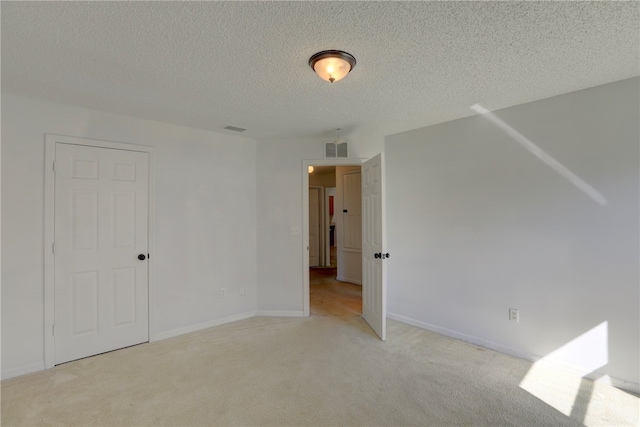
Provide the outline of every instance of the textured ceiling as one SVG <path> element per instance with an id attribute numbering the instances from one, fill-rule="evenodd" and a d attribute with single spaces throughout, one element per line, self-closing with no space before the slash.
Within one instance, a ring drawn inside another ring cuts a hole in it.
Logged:
<path id="1" fill-rule="evenodd" d="M 174 2 L 1 2 L 2 91 L 107 111 L 217 131 L 228 125 L 249 129 L 240 135 L 257 138 L 278 137 L 333 137 L 337 127 L 345 129 L 343 136 L 356 129 L 373 129 L 385 135 L 471 115 L 470 105 L 479 103 L 490 109 L 502 108 L 639 75 L 640 20 L 638 2 Z M 343 80 L 332 85 L 319 79 L 308 66 L 308 58 L 318 50 L 343 49 L 357 57 L 357 67 Z"/>

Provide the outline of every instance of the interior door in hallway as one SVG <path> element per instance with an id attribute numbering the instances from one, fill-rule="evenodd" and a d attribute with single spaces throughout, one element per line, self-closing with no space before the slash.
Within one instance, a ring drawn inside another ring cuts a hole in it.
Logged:
<path id="1" fill-rule="evenodd" d="M 363 223 L 362 236 L 363 287 L 362 291 L 363 307 L 363 317 L 382 340 L 386 340 L 386 278 L 385 265 L 387 254 L 383 253 L 385 236 L 384 209 L 384 170 L 383 155 L 379 154 L 366 162 L 362 165 L 362 219 Z"/>
<path id="2" fill-rule="evenodd" d="M 57 143 L 55 150 L 55 196 L 54 227 L 55 231 L 54 256 L 55 273 L 54 284 L 54 365 L 65 362 L 148 341 L 148 213 L 149 153 L 61 143 Z"/>
<path id="3" fill-rule="evenodd" d="M 360 165 L 336 167 L 337 203 L 336 221 L 337 237 L 337 278 L 341 281 L 362 285 L 362 207 L 361 192 L 362 188 L 361 169 Z"/>
<path id="4" fill-rule="evenodd" d="M 320 250 L 321 228 L 321 215 L 320 206 L 321 188 L 317 187 L 310 187 L 309 190 L 309 266 L 311 267 L 320 265 Z"/>

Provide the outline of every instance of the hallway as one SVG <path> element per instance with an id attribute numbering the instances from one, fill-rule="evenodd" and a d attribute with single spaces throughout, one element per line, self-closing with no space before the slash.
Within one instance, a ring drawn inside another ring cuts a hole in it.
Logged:
<path id="1" fill-rule="evenodd" d="M 336 274 L 336 268 L 310 268 L 310 310 L 311 316 L 358 317 L 362 315 L 362 287 L 359 285 L 352 284 L 335 280 Z"/>

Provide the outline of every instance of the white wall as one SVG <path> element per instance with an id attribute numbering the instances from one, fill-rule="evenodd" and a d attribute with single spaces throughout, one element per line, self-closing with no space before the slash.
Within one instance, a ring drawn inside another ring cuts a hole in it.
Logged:
<path id="1" fill-rule="evenodd" d="M 154 291 L 155 330 L 160 338 L 212 325 L 233 317 L 255 313 L 257 300 L 256 281 L 256 142 L 249 139 L 194 129 L 3 94 L 2 104 L 2 378 L 43 368 L 43 253 L 44 133 L 50 133 L 154 146 L 156 150 L 156 221 L 155 252 L 149 257 L 155 273 Z M 220 298 L 220 287 L 227 287 L 226 299 Z M 239 296 L 239 287 L 246 287 L 246 296 Z"/>
<path id="2" fill-rule="evenodd" d="M 306 159 L 324 159 L 323 140 L 310 138 L 281 140 L 273 139 L 259 140 L 257 146 L 257 167 L 258 255 L 258 310 L 263 314 L 280 314 L 303 315 L 303 297 L 302 280 L 303 274 L 302 241 L 302 162 Z M 379 153 L 383 145 L 381 136 L 375 137 L 365 132 L 355 132 L 343 134 L 349 145 L 349 156 L 353 158 L 367 158 Z M 300 235 L 291 235 L 291 226 L 298 227 L 301 231 Z"/>
<path id="3" fill-rule="evenodd" d="M 597 188 L 610 202 L 604 207 L 594 202 L 482 117 L 473 117 L 391 136 L 386 139 L 388 252 L 389 312 L 422 326 L 439 328 L 523 355 L 543 356 L 604 322 L 608 322 L 608 364 L 597 371 L 631 382 L 638 383 L 638 258 L 638 78 L 498 111 L 497 115 Z M 44 132 L 156 146 L 157 195 L 156 254 L 152 254 L 156 279 L 156 330 L 165 337 L 245 313 L 302 314 L 302 234 L 291 235 L 291 226 L 302 226 L 302 159 L 322 159 L 322 139 L 262 140 L 257 143 L 247 139 L 8 95 L 2 96 L 2 376 L 7 377 L 39 368 L 43 363 L 43 202 Z M 383 150 L 381 137 L 364 131 L 348 135 L 350 158 L 368 158 Z M 521 323 L 506 321 L 508 307 L 521 309 Z M 227 286 L 227 299 L 218 298 L 221 285 Z M 238 296 L 239 286 L 246 286 L 247 296 Z"/>
<path id="4" fill-rule="evenodd" d="M 583 367 L 586 374 L 595 368 L 594 377 L 609 375 L 625 388 L 638 390 L 639 366 L 639 128 L 639 79 L 636 78 L 497 111 L 496 115 L 599 191 L 609 203 L 601 206 L 481 115 L 390 136 L 385 139 L 388 243 L 388 308 L 394 317 L 532 358 L 543 357 L 606 322 L 605 349 L 591 332 L 568 346 L 578 351 L 561 354 L 561 362 Z M 508 322 L 508 308 L 520 308 L 521 323 Z M 604 354 L 604 366 L 593 361 L 593 354 Z"/>
<path id="5" fill-rule="evenodd" d="M 331 187 L 336 187 L 336 177 L 335 170 L 319 172 L 320 171 L 316 170 L 309 175 L 309 186 L 321 186 L 326 188 Z"/>
<path id="6" fill-rule="evenodd" d="M 301 249 L 302 239 L 302 160 L 306 158 L 322 159 L 322 148 L 320 140 L 259 140 L 257 146 L 257 243 L 258 310 L 264 314 L 278 314 L 303 315 L 303 261 Z M 291 235 L 291 227 L 297 227 L 301 232 L 297 235 Z"/>

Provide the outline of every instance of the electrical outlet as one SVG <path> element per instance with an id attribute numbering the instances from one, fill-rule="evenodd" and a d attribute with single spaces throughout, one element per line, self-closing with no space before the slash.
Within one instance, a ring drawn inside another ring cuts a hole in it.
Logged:
<path id="1" fill-rule="evenodd" d="M 299 235 L 300 232 L 298 227 L 294 226 L 292 226 L 291 229 L 291 235 Z"/>
<path id="2" fill-rule="evenodd" d="M 239 295 L 241 296 L 245 296 L 246 292 L 245 288 L 243 287 L 242 286 L 239 290 Z"/>
<path id="3" fill-rule="evenodd" d="M 226 294 L 226 288 L 221 288 L 220 291 L 220 297 L 224 298 Z"/>
<path id="4" fill-rule="evenodd" d="M 509 311 L 509 320 L 512 321 L 519 322 L 519 310 L 514 308 L 510 308 Z"/>

